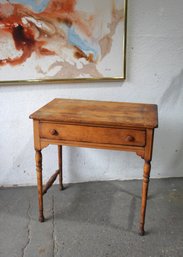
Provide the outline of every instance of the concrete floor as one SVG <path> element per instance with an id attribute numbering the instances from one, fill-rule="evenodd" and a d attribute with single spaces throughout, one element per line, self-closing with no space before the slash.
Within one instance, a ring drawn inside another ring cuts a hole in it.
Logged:
<path id="1" fill-rule="evenodd" d="M 150 185 L 148 204 L 146 219 L 146 235 L 142 237 L 138 235 L 138 226 L 140 205 L 141 185 L 141 181 L 129 181 L 121 182 L 117 181 L 103 182 L 94 182 L 68 185 L 64 191 L 59 192 L 56 185 L 44 196 L 44 203 L 46 222 L 41 224 L 37 220 L 37 194 L 36 187 L 16 188 L 0 188 L 0 257 L 97 257 L 183 257 L 183 179 L 165 179 L 163 180 L 151 180 Z"/>

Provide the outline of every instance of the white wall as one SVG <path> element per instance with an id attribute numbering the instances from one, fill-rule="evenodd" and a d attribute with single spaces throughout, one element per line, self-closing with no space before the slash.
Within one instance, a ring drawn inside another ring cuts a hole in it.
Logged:
<path id="1" fill-rule="evenodd" d="M 32 121 L 28 118 L 31 113 L 55 97 L 121 101 L 155 103 L 159 105 L 159 127 L 156 131 L 151 177 L 177 177 L 183 175 L 183 62 L 183 0 L 129 0 L 128 21 L 127 77 L 125 82 L 85 84 L 31 85 L 0 86 L 0 185 L 29 185 L 36 184 L 33 143 Z M 86 181 L 93 180 L 123 179 L 142 178 L 143 161 L 133 153 L 64 147 L 64 182 L 71 182 Z M 44 178 L 48 178 L 56 168 L 57 153 L 55 145 L 43 150 L 44 166 Z"/>

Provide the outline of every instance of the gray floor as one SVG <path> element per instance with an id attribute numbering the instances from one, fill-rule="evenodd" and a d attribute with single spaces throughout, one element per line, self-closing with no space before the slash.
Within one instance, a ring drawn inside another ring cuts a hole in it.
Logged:
<path id="1" fill-rule="evenodd" d="M 37 194 L 36 187 L 0 189 L 0 257 L 37 257 L 41 256 L 48 257 L 144 257 L 183 257 L 183 179 L 166 179 L 164 180 L 151 180 L 150 184 L 148 204 L 146 219 L 146 234 L 143 238 L 138 235 L 138 225 L 140 205 L 141 185 L 141 181 L 133 181 L 121 182 L 117 181 L 84 183 L 67 185 L 66 189 L 60 193 L 58 187 L 54 186 L 44 197 L 44 203 L 46 222 L 41 224 L 37 220 Z"/>

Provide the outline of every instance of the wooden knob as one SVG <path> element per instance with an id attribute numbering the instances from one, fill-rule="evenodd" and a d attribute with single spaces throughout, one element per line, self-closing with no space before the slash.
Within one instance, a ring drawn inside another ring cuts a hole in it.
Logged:
<path id="1" fill-rule="evenodd" d="M 125 140 L 128 142 L 132 142 L 136 140 L 135 139 L 133 136 L 129 135 L 128 135 Z"/>
<path id="2" fill-rule="evenodd" d="M 55 129 L 51 129 L 50 132 L 51 135 L 57 135 L 58 133 Z"/>

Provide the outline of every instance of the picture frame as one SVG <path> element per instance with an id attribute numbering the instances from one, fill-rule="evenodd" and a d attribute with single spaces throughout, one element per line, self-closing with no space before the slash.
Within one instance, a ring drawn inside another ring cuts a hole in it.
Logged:
<path id="1" fill-rule="evenodd" d="M 51 83 L 74 82 L 116 81 L 123 80 L 126 78 L 126 45 L 127 23 L 127 0 L 41 0 L 37 1 L 31 0 L 0 0 L 0 69 L 0 84 L 25 83 Z"/>

